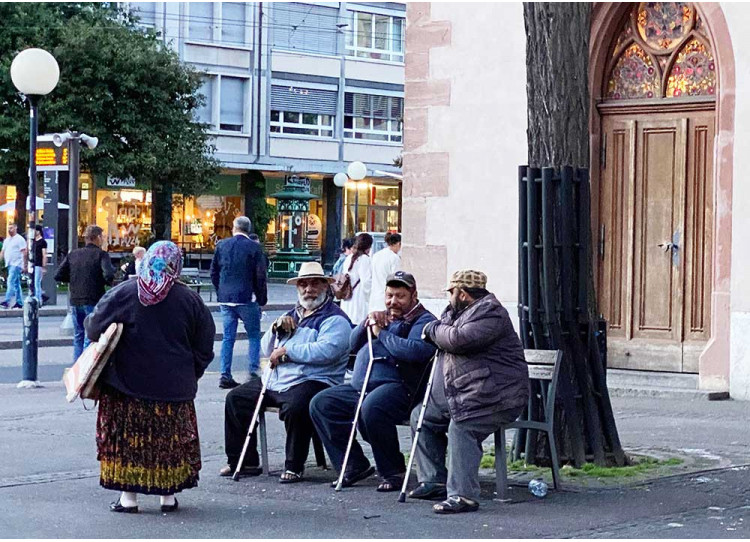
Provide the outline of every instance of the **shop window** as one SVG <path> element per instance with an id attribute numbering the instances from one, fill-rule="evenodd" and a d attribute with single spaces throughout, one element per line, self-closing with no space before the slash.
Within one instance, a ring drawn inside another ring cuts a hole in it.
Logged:
<path id="1" fill-rule="evenodd" d="M 139 190 L 121 190 L 117 191 L 105 190 L 98 190 L 96 194 L 97 204 L 95 215 L 95 223 L 103 228 L 109 251 L 130 251 L 135 245 L 144 244 L 150 235 L 151 225 L 151 193 Z"/>
<path id="2" fill-rule="evenodd" d="M 400 185 L 383 182 L 375 182 L 361 181 L 347 184 L 344 196 L 345 211 L 344 226 L 344 236 L 351 236 L 362 231 L 383 232 L 400 230 L 399 214 Z"/>
<path id="3" fill-rule="evenodd" d="M 173 231 L 178 232 L 179 242 L 186 252 L 206 249 L 213 250 L 217 242 L 232 236 L 232 224 L 234 219 L 242 214 L 242 196 L 201 195 L 196 198 L 186 198 L 174 201 L 173 212 Z"/>

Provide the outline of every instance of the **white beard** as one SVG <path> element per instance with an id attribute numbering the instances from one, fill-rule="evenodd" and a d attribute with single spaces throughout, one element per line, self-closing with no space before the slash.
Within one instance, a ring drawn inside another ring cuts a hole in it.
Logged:
<path id="1" fill-rule="evenodd" d="M 316 309 L 322 305 L 325 301 L 327 297 L 327 292 L 323 291 L 318 297 L 312 300 L 305 299 L 302 295 L 298 294 L 298 301 L 300 305 L 306 310 L 311 311 Z"/>

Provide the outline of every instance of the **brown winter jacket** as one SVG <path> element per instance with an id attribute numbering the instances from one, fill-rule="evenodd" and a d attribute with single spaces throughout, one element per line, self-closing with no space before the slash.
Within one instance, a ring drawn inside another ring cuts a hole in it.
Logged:
<path id="1" fill-rule="evenodd" d="M 445 384 L 445 392 L 452 420 L 461 421 L 523 406 L 527 401 L 529 384 L 528 371 L 523 349 L 506 310 L 492 293 L 474 302 L 456 316 L 449 306 L 438 323 L 430 323 L 425 329 L 425 335 L 440 348 L 438 355 L 442 360 Z"/>

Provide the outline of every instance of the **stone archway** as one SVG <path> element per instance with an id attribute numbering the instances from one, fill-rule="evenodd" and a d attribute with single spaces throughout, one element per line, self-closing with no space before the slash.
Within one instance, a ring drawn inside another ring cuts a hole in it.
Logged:
<path id="1" fill-rule="evenodd" d="M 700 356 L 699 365 L 699 382 L 702 389 L 724 391 L 729 389 L 730 345 L 730 282 L 731 260 L 731 208 L 732 202 L 734 110 L 735 77 L 734 58 L 729 30 L 719 4 L 699 4 L 695 6 L 705 22 L 709 36 L 714 46 L 714 54 L 718 69 L 719 85 L 716 108 L 716 159 L 714 163 L 713 201 L 715 212 L 713 218 L 714 233 L 711 268 L 712 272 L 711 289 L 711 337 Z M 593 175 L 600 170 L 601 120 L 596 102 L 601 96 L 607 63 L 607 56 L 612 38 L 617 32 L 626 11 L 632 9 L 633 5 L 626 3 L 604 3 L 594 5 L 592 16 L 590 52 L 589 87 L 591 91 L 590 116 L 592 193 L 598 193 L 598 176 Z M 592 218 L 599 215 L 597 198 L 592 197 Z"/>

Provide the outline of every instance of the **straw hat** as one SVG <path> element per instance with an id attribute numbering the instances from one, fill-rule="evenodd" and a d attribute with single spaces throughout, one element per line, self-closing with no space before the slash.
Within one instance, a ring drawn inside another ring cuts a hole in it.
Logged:
<path id="1" fill-rule="evenodd" d="M 318 278 L 325 280 L 330 284 L 334 282 L 333 278 L 325 275 L 324 271 L 320 263 L 312 261 L 314 262 L 304 262 L 299 269 L 298 276 L 287 280 L 287 283 L 296 285 L 299 279 Z"/>

